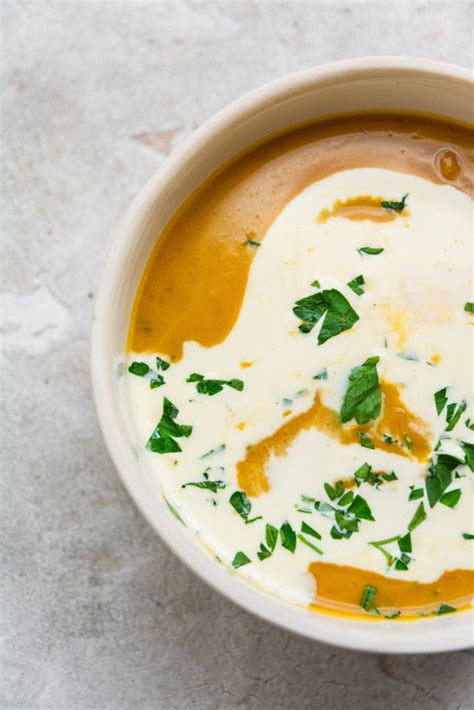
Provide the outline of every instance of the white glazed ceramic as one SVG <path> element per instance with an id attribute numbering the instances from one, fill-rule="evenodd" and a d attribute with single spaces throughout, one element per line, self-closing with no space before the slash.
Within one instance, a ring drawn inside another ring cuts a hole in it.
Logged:
<path id="1" fill-rule="evenodd" d="M 144 187 L 127 212 L 115 238 L 103 273 L 96 301 L 92 338 L 92 379 L 99 420 L 108 449 L 126 487 L 144 516 L 181 560 L 210 585 L 249 611 L 287 629 L 317 640 L 361 650 L 383 652 L 433 652 L 460 649 L 471 646 L 473 638 L 473 614 L 469 612 L 405 623 L 361 621 L 320 614 L 292 606 L 249 586 L 206 554 L 188 531 L 171 516 L 161 498 L 153 493 L 144 473 L 139 468 L 131 444 L 118 393 L 117 361 L 124 353 L 130 311 L 138 283 L 148 257 L 161 230 L 185 198 L 211 173 L 230 157 L 272 133 L 305 121 L 333 114 L 370 110 L 394 109 L 433 113 L 463 121 L 473 121 L 472 76 L 468 69 L 414 58 L 377 57 L 342 61 L 309 69 L 272 82 L 242 97 L 222 110 L 193 133 L 168 159 Z"/>

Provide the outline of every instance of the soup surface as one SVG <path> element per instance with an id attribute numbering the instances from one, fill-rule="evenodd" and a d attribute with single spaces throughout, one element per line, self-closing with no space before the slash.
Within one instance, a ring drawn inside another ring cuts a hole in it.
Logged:
<path id="1" fill-rule="evenodd" d="M 186 525 L 218 561 L 248 581 L 284 599 L 323 611 L 391 620 L 449 613 L 469 607 L 473 590 L 472 472 L 474 468 L 474 417 L 472 413 L 472 326 L 474 322 L 472 287 L 472 226 L 473 133 L 467 128 L 420 116 L 366 114 L 329 120 L 289 131 L 233 159 L 191 196 L 158 239 L 139 286 L 130 324 L 123 389 L 140 461 L 180 523 Z"/>

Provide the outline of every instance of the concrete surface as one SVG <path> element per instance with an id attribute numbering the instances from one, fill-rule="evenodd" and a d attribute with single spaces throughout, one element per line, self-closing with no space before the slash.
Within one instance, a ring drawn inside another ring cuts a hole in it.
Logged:
<path id="1" fill-rule="evenodd" d="M 2 404 L 2 640 L 1 708 L 54 710 L 229 709 L 351 708 L 386 709 L 467 709 L 472 707 L 470 652 L 416 657 L 375 656 L 343 651 L 298 638 L 251 617 L 206 587 L 176 560 L 138 514 L 115 473 L 99 435 L 92 401 L 88 369 L 91 310 L 101 267 L 115 229 L 129 202 L 179 139 L 224 104 L 262 82 L 312 64 L 364 54 L 414 54 L 471 65 L 472 16 L 468 2 L 300 2 L 244 1 L 212 2 L 1 2 L 3 46 L 2 138 L 4 142 L 2 296 L 3 323 Z"/>

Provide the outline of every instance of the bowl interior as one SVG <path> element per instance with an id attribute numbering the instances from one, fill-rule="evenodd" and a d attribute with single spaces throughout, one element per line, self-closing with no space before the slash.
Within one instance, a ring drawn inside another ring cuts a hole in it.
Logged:
<path id="1" fill-rule="evenodd" d="M 124 482 L 138 506 L 165 541 L 183 561 L 209 583 L 247 609 L 287 628 L 313 638 L 359 649 L 390 652 L 438 651 L 467 647 L 472 641 L 471 612 L 413 623 L 357 621 L 321 615 L 291 606 L 250 587 L 198 550 L 192 536 L 169 515 L 155 485 L 139 467 L 131 441 L 126 414 L 122 408 L 116 364 L 123 356 L 130 313 L 137 286 L 148 257 L 160 232 L 181 203 L 213 172 L 233 156 L 268 136 L 300 123 L 336 114 L 388 110 L 419 112 L 439 115 L 464 122 L 472 120 L 472 85 L 467 70 L 418 60 L 374 59 L 348 61 L 305 71 L 265 86 L 232 104 L 207 122 L 180 147 L 143 189 L 126 214 L 115 240 L 102 277 L 95 310 L 92 349 L 92 372 L 97 408 L 106 443 Z"/>

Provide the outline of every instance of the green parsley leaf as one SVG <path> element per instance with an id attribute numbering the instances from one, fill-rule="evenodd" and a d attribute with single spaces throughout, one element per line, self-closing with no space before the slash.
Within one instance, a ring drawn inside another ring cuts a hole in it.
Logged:
<path id="1" fill-rule="evenodd" d="M 367 481 L 372 468 L 368 463 L 364 463 L 358 468 L 354 474 L 355 481 L 358 487 L 365 481 Z"/>
<path id="2" fill-rule="evenodd" d="M 183 488 L 191 487 L 195 487 L 199 489 L 208 490 L 216 494 L 218 489 L 224 489 L 227 485 L 221 480 L 205 480 L 200 482 L 190 482 L 186 483 L 181 486 Z"/>
<path id="3" fill-rule="evenodd" d="M 228 386 L 239 391 L 242 391 L 244 387 L 243 381 L 239 379 L 232 379 L 228 381 L 222 380 L 207 379 L 202 375 L 198 373 L 193 373 L 185 380 L 188 382 L 196 382 L 196 388 L 199 393 L 212 396 L 222 391 L 224 386 Z"/>
<path id="4" fill-rule="evenodd" d="M 371 255 L 378 255 L 384 251 L 384 248 L 366 247 L 362 247 L 357 250 L 360 255 L 366 254 Z"/>
<path id="5" fill-rule="evenodd" d="M 474 540 L 474 534 L 467 533 L 463 533 L 462 536 L 465 540 Z"/>
<path id="6" fill-rule="evenodd" d="M 297 537 L 300 541 L 318 554 L 322 555 L 323 554 L 322 550 L 321 550 L 308 540 L 302 535 L 298 533 Z"/>
<path id="7" fill-rule="evenodd" d="M 349 505 L 352 501 L 354 497 L 353 491 L 349 490 L 339 499 L 338 504 L 341 507 L 345 507 Z"/>
<path id="8" fill-rule="evenodd" d="M 283 547 L 288 550 L 292 553 L 294 553 L 296 548 L 296 535 L 294 531 L 289 522 L 286 521 L 280 528 L 280 532 L 281 542 Z"/>
<path id="9" fill-rule="evenodd" d="M 408 197 L 408 193 L 403 196 L 401 201 L 381 201 L 381 207 L 399 212 L 403 211 L 406 205 L 406 198 Z"/>
<path id="10" fill-rule="evenodd" d="M 230 497 L 229 501 L 232 506 L 241 518 L 247 521 L 249 515 L 251 511 L 252 506 L 250 501 L 246 493 L 242 491 L 235 491 Z"/>
<path id="11" fill-rule="evenodd" d="M 271 557 L 272 553 L 263 543 L 260 543 L 260 547 L 258 551 L 257 552 L 257 556 L 260 561 L 262 561 Z"/>
<path id="12" fill-rule="evenodd" d="M 423 503 L 420 503 L 413 517 L 408 526 L 408 531 L 411 532 L 417 528 L 427 517 L 424 507 Z"/>
<path id="13" fill-rule="evenodd" d="M 349 507 L 347 512 L 353 515 L 358 519 L 363 519 L 371 521 L 374 521 L 374 518 L 370 509 L 370 508 L 364 498 L 357 494 Z"/>
<path id="14" fill-rule="evenodd" d="M 400 557 L 401 558 L 396 559 L 395 564 L 395 570 L 400 571 L 406 571 L 408 570 L 408 566 L 411 561 L 411 560 L 410 556 L 405 553 L 402 553 Z"/>
<path id="15" fill-rule="evenodd" d="M 465 455 L 465 461 L 466 465 L 470 468 L 470 470 L 474 472 L 474 445 L 470 443 L 466 442 L 460 442 L 460 445 Z"/>
<path id="16" fill-rule="evenodd" d="M 346 284 L 357 295 L 361 295 L 365 293 L 363 286 L 365 282 L 363 275 L 359 275 Z"/>
<path id="17" fill-rule="evenodd" d="M 324 319 L 318 337 L 318 344 L 321 345 L 331 338 L 349 329 L 358 321 L 359 317 L 345 297 L 335 289 L 328 289 L 296 301 L 293 312 L 302 322 L 299 327 L 301 332 L 309 333 L 324 315 Z"/>
<path id="18" fill-rule="evenodd" d="M 469 430 L 474 431 L 474 422 L 471 422 L 470 418 L 467 418 L 465 421 L 465 425 Z"/>
<path id="19" fill-rule="evenodd" d="M 398 478 L 394 471 L 393 471 L 389 473 L 383 473 L 382 476 L 383 480 L 384 480 L 387 482 L 398 480 Z"/>
<path id="20" fill-rule="evenodd" d="M 464 307 L 464 311 L 471 313 L 474 313 L 474 302 L 466 302 Z"/>
<path id="21" fill-rule="evenodd" d="M 161 386 L 165 383 L 164 378 L 160 375 L 157 376 L 157 377 L 150 380 L 150 389 L 155 389 Z"/>
<path id="22" fill-rule="evenodd" d="M 365 448 L 371 449 L 375 449 L 375 446 L 370 438 L 366 433 L 359 431 L 357 433 L 361 446 Z"/>
<path id="23" fill-rule="evenodd" d="M 277 542 L 278 538 L 278 529 L 271 525 L 267 523 L 265 534 L 266 539 L 266 543 L 271 551 L 273 552 Z"/>
<path id="24" fill-rule="evenodd" d="M 446 432 L 453 430 L 460 418 L 463 413 L 467 408 L 467 404 L 464 400 L 458 405 L 455 403 L 450 403 L 447 407 L 446 418 L 447 424 L 446 428 Z"/>
<path id="25" fill-rule="evenodd" d="M 245 245 L 256 247 L 258 248 L 259 247 L 262 245 L 261 243 L 247 237 L 245 241 L 244 242 Z"/>
<path id="26" fill-rule="evenodd" d="M 415 488 L 414 486 L 410 486 L 411 491 L 409 495 L 408 500 L 411 501 L 416 500 L 420 498 L 423 498 L 424 494 L 424 492 L 423 488 Z"/>
<path id="27" fill-rule="evenodd" d="M 447 395 L 447 386 L 434 394 L 435 404 L 438 416 L 442 412 L 448 400 Z"/>
<path id="28" fill-rule="evenodd" d="M 370 585 L 366 585 L 363 591 L 362 596 L 360 600 L 360 605 L 366 612 L 373 608 L 375 599 L 377 594 L 377 589 Z"/>
<path id="29" fill-rule="evenodd" d="M 439 501 L 442 495 L 452 481 L 454 469 L 460 464 L 459 460 L 454 457 L 447 454 L 440 454 L 429 468 L 429 475 L 426 479 L 425 484 L 428 501 L 431 508 Z"/>
<path id="30" fill-rule="evenodd" d="M 182 451 L 179 445 L 174 439 L 184 437 L 188 438 L 192 432 L 192 426 L 178 424 L 175 420 L 179 412 L 177 407 L 165 397 L 163 399 L 163 413 L 161 418 L 155 429 L 152 433 L 147 443 L 146 447 L 153 452 L 161 454 Z"/>
<path id="31" fill-rule="evenodd" d="M 247 555 L 243 552 L 242 551 L 238 551 L 235 555 L 235 556 L 232 562 L 232 566 L 236 569 L 237 569 L 242 566 L 250 563 L 251 561 Z"/>
<path id="32" fill-rule="evenodd" d="M 398 535 L 390 538 L 384 539 L 382 540 L 369 542 L 370 545 L 374 547 L 385 556 L 385 557 L 390 568 L 395 561 L 395 557 L 386 550 L 384 546 L 398 541 L 402 538 Z"/>
<path id="33" fill-rule="evenodd" d="M 461 489 L 454 489 L 454 490 L 447 492 L 442 495 L 440 499 L 440 503 L 452 509 L 457 505 L 461 496 Z"/>
<path id="34" fill-rule="evenodd" d="M 313 376 L 313 379 L 316 380 L 327 380 L 328 378 L 327 368 L 323 368 L 317 375 Z"/>
<path id="35" fill-rule="evenodd" d="M 159 357 L 156 357 L 156 365 L 158 372 L 161 368 L 161 370 L 165 371 L 170 367 L 170 363 L 163 359 Z"/>
<path id="36" fill-rule="evenodd" d="M 312 536 L 319 540 L 323 539 L 320 533 L 303 521 L 301 527 L 301 532 Z"/>
<path id="37" fill-rule="evenodd" d="M 384 434 L 383 437 L 384 442 L 388 444 L 388 445 L 392 445 L 393 443 L 397 443 L 397 441 L 392 437 L 390 435 Z"/>
<path id="38" fill-rule="evenodd" d="M 437 610 L 432 613 L 436 615 L 441 615 L 454 612 L 458 610 L 457 609 L 449 605 L 442 603 Z"/>
<path id="39" fill-rule="evenodd" d="M 146 363 L 142 362 L 137 362 L 135 361 L 131 363 L 128 369 L 129 372 L 137 376 L 143 377 L 150 371 L 150 367 Z"/>
<path id="40" fill-rule="evenodd" d="M 311 286 L 315 288 L 320 288 L 320 282 L 317 280 L 316 280 L 311 283 Z"/>
<path id="41" fill-rule="evenodd" d="M 412 552 L 412 548 L 411 535 L 412 534 L 408 533 L 405 536 L 401 537 L 398 541 L 398 545 L 401 552 L 409 553 Z"/>
<path id="42" fill-rule="evenodd" d="M 382 400 L 378 374 L 376 366 L 380 358 L 375 356 L 368 359 L 361 365 L 352 369 L 348 379 L 348 386 L 345 394 L 341 411 L 341 421 L 345 423 L 355 418 L 358 424 L 365 424 L 371 419 L 375 419 L 380 415 Z"/>

